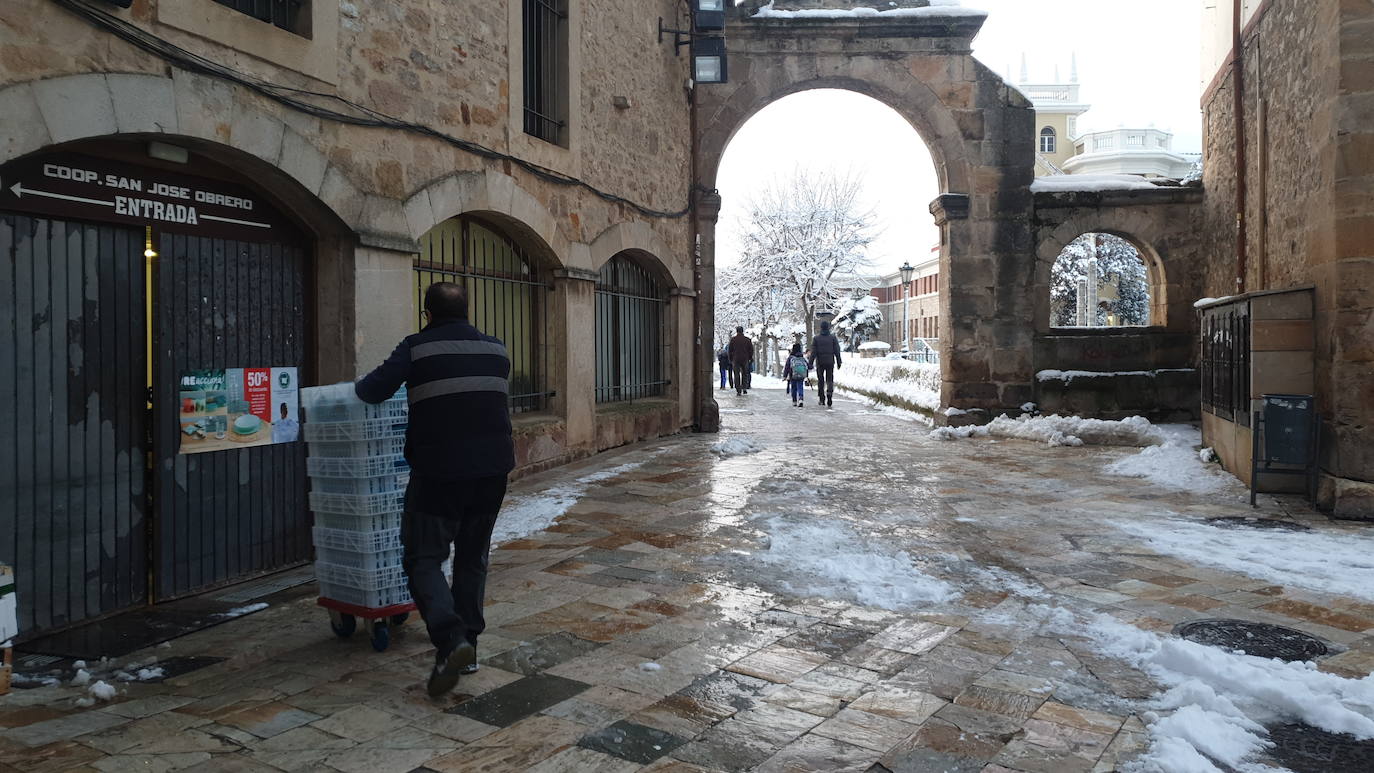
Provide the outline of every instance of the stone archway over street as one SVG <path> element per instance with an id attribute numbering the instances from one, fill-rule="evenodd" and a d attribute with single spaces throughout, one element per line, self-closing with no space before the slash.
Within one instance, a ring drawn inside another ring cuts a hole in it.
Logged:
<path id="1" fill-rule="evenodd" d="M 902 0 L 899 12 L 792 17 L 759 0 L 748 0 L 734 9 L 726 24 L 731 83 L 697 89 L 699 150 L 696 177 L 707 190 L 713 187 L 723 152 L 738 129 L 763 107 L 791 94 L 818 88 L 839 88 L 866 94 L 888 105 L 908 120 L 929 146 L 943 192 L 929 207 L 941 230 L 940 273 L 946 280 L 941 306 L 942 404 L 974 411 L 967 416 L 1015 410 L 1032 397 L 1036 272 L 1032 234 L 1033 114 L 1029 101 L 971 55 L 971 44 L 986 19 L 983 12 L 957 7 L 929 6 L 928 0 Z M 720 198 L 706 193 L 697 208 L 701 238 L 702 290 L 713 300 L 715 236 Z M 848 0 L 811 0 L 779 6 L 844 10 L 854 7 Z M 714 303 L 702 304 L 702 330 L 714 329 Z"/>

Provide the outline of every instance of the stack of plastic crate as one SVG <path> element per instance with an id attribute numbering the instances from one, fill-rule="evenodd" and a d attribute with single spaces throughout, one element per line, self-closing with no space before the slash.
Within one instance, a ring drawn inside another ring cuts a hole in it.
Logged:
<path id="1" fill-rule="evenodd" d="M 311 479 L 310 505 L 315 517 L 316 572 L 322 598 L 360 609 L 378 610 L 412 603 L 402 565 L 400 519 L 410 472 L 403 455 L 408 413 L 405 391 L 378 405 L 365 404 L 354 395 L 352 383 L 302 389 L 302 403 L 305 410 L 304 437 L 308 447 L 307 470 Z"/>

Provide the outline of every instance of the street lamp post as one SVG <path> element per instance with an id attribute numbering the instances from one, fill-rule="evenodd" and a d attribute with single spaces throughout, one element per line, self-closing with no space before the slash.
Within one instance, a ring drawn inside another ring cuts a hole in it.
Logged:
<path id="1" fill-rule="evenodd" d="M 903 352 L 910 352 L 909 302 L 908 298 L 910 285 L 915 268 L 906 260 L 899 270 L 902 279 L 903 293 Z"/>

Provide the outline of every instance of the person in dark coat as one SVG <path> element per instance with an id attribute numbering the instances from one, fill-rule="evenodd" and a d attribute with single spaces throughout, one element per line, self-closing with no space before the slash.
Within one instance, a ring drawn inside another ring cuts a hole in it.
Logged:
<path id="1" fill-rule="evenodd" d="M 750 364 L 754 358 L 754 344 L 744 333 L 743 326 L 737 326 L 735 336 L 729 341 L 728 352 L 732 368 L 735 388 L 738 395 L 748 394 L 748 380 Z"/>
<path id="2" fill-rule="evenodd" d="M 725 389 L 727 385 L 727 380 L 731 375 L 731 364 L 727 348 L 722 347 L 717 353 L 717 358 L 720 375 L 720 389 Z"/>
<path id="3" fill-rule="evenodd" d="M 506 490 L 508 473 L 514 468 L 514 449 L 508 399 L 511 362 L 503 342 L 481 332 L 468 321 L 468 298 L 463 286 L 441 281 L 428 287 L 424 299 L 425 328 L 401 341 L 387 360 L 355 385 L 356 396 L 368 403 L 383 403 L 405 383 L 410 407 L 404 454 L 411 468 L 401 525 L 403 562 L 412 595 L 437 652 L 428 683 L 428 694 L 439 697 L 457 685 L 460 675 L 476 671 L 476 640 L 485 628 L 483 609 L 491 536 Z M 453 550 L 453 578 L 450 586 L 441 568 Z"/>
<path id="4" fill-rule="evenodd" d="M 795 407 L 804 407 L 804 386 L 809 373 L 810 367 L 805 357 L 800 343 L 795 343 L 792 348 L 784 366 L 784 371 L 788 386 L 788 394 Z"/>
<path id="5" fill-rule="evenodd" d="M 820 334 L 813 338 L 808 364 L 814 369 L 817 375 L 817 388 L 820 404 L 833 407 L 834 375 L 835 369 L 842 366 L 842 348 L 838 339 L 831 332 L 831 324 L 827 321 L 822 321 Z"/>

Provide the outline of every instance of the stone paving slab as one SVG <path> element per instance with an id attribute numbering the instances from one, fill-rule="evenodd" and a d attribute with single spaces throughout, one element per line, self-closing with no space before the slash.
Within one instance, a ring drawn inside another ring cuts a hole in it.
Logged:
<path id="1" fill-rule="evenodd" d="M 1276 623 L 1318 635 L 1334 646 L 1318 668 L 1355 679 L 1374 672 L 1374 604 L 1280 585 L 1160 555 L 1102 522 L 1109 518 L 1248 517 L 1256 514 L 1237 497 L 1188 495 L 1102 474 L 1102 465 L 1135 449 L 1049 448 L 1021 441 L 938 442 L 925 437 L 925 428 L 840 399 L 833 410 L 794 415 L 782 394 L 759 390 L 747 397 L 724 396 L 727 432 L 751 434 L 765 450 L 743 457 L 720 457 L 709 450 L 718 437 L 682 436 L 631 448 L 522 481 L 510 489 L 514 500 L 593 472 L 619 468 L 584 494 L 552 527 L 494 550 L 479 671 L 438 701 L 423 692 L 432 653 L 421 625 L 400 626 L 387 652 L 373 652 L 362 635 L 339 641 L 308 596 L 278 601 L 266 610 L 131 656 L 176 664 L 162 682 L 120 684 L 115 701 L 79 707 L 82 688 L 67 684 L 0 697 L 0 770 L 383 771 L 836 771 L 1101 772 L 1117 770 L 1146 748 L 1143 700 L 1160 690 L 1149 678 L 1073 636 L 1043 635 L 1023 621 L 1028 602 L 1104 615 L 1165 634 L 1178 622 L 1221 616 Z M 814 577 L 764 563 L 776 519 L 865 530 L 956 590 L 947 600 L 892 608 L 863 600 L 861 584 L 818 596 L 805 591 Z M 1286 500 L 1267 499 L 1260 513 L 1334 531 L 1347 529 Z"/>

